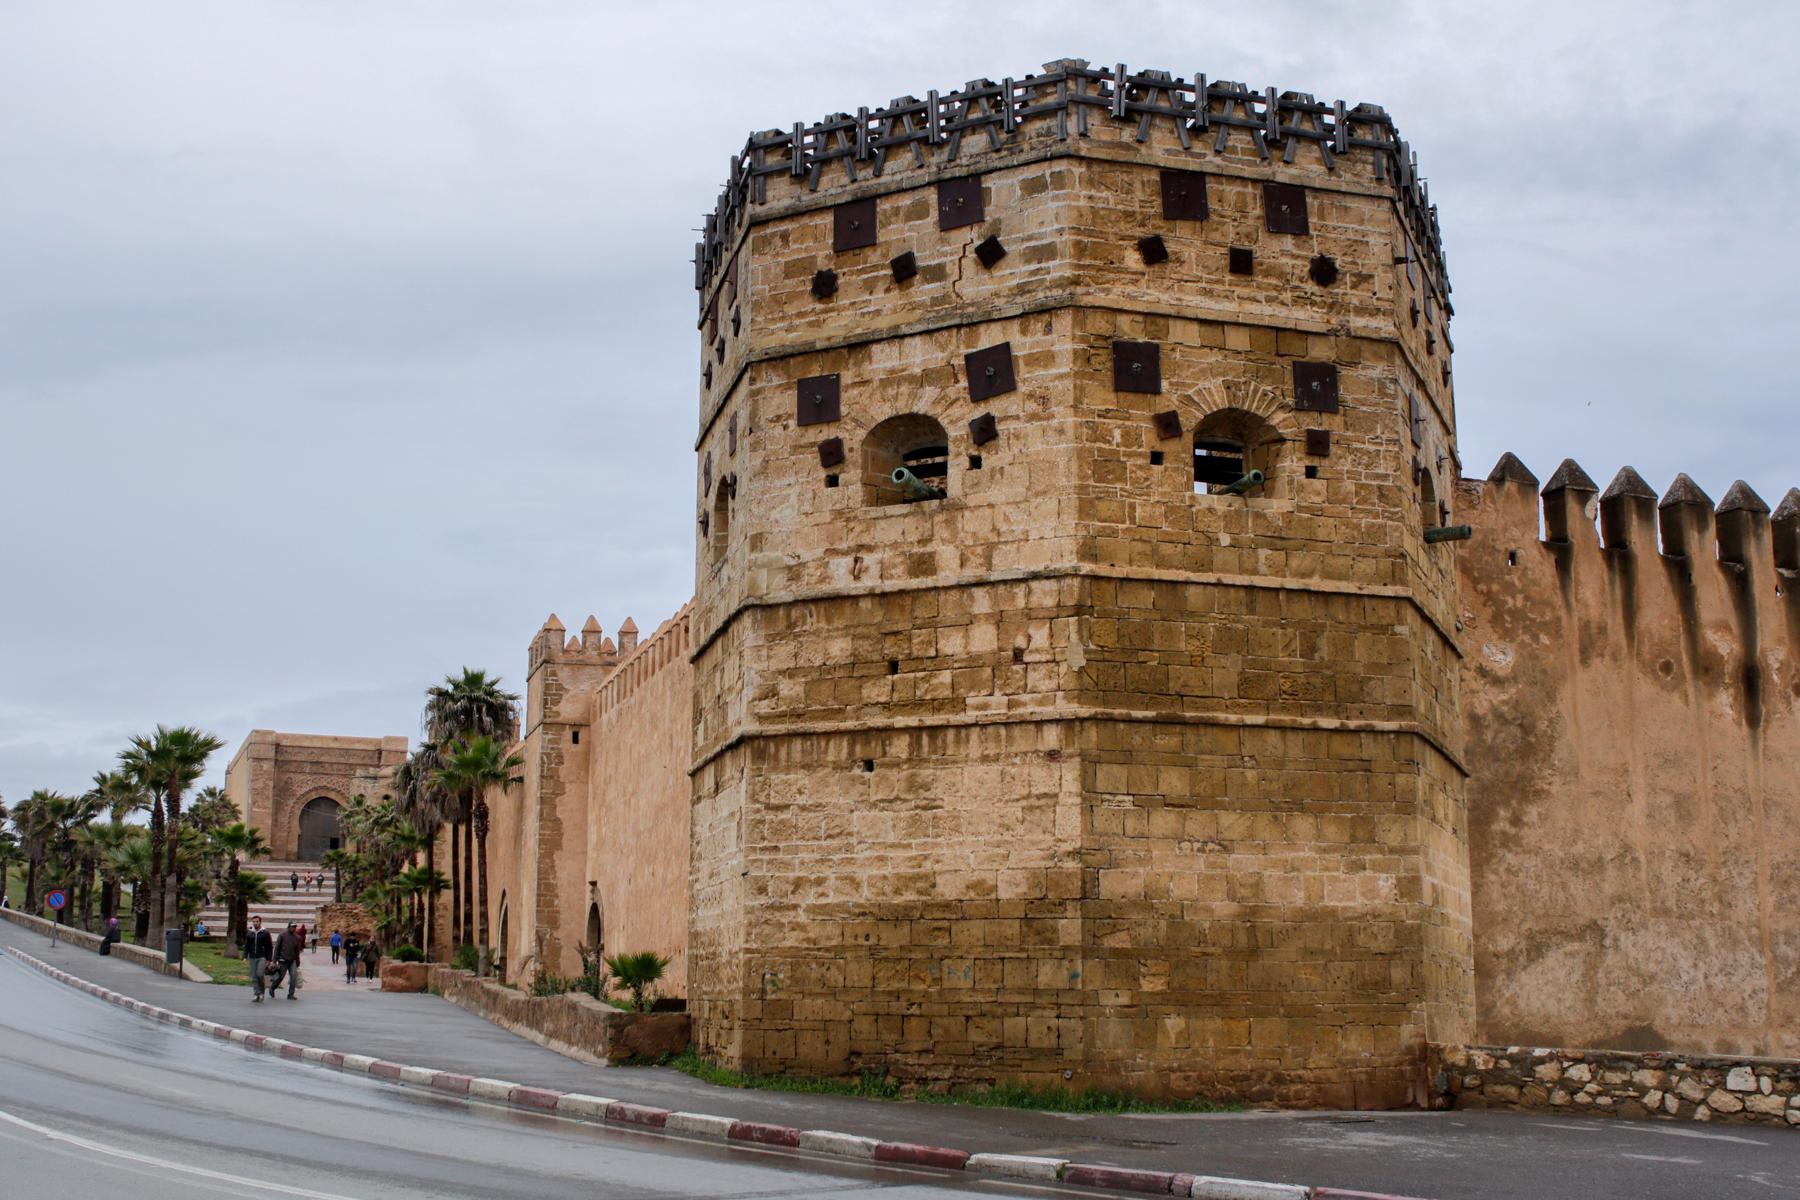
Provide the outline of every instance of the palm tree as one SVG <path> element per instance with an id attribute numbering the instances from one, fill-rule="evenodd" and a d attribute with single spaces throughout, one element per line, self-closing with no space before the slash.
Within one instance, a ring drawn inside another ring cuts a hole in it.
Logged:
<path id="1" fill-rule="evenodd" d="M 424 836 L 425 868 L 438 878 L 444 877 L 434 869 L 438 832 L 456 810 L 455 798 L 437 782 L 443 763 L 442 747 L 437 743 L 427 741 L 392 771 L 397 810 Z M 426 961 L 432 958 L 430 941 L 435 927 L 437 887 L 424 892 L 424 914 L 420 944 Z M 452 833 L 453 879 L 455 868 L 455 837 Z"/>
<path id="2" fill-rule="evenodd" d="M 110 861 L 117 878 L 132 883 L 133 899 L 133 940 L 143 945 L 148 937 L 150 912 L 150 880 L 155 865 L 149 835 L 144 831 L 134 828 L 131 834 L 120 847 L 111 852 Z"/>
<path id="3" fill-rule="evenodd" d="M 472 826 L 477 840 L 479 893 L 476 904 L 477 919 L 478 976 L 487 977 L 489 970 L 486 838 L 489 814 L 485 797 L 489 788 L 498 787 L 503 794 L 513 786 L 523 782 L 523 776 L 514 773 L 524 764 L 519 755 L 509 753 L 489 736 L 482 736 L 461 744 L 452 750 L 439 776 L 439 782 L 446 790 L 464 796 L 470 808 Z"/>
<path id="4" fill-rule="evenodd" d="M 25 906 L 27 913 L 38 914 L 41 907 L 38 895 L 38 880 L 49 852 L 54 827 L 49 808 L 54 801 L 64 798 L 53 792 L 39 789 L 13 807 L 12 820 L 23 847 L 27 868 Z"/>
<path id="5" fill-rule="evenodd" d="M 160 927 L 179 914 L 181 873 L 171 850 L 165 859 L 167 830 L 181 827 L 181 800 L 183 791 L 201 777 L 207 759 L 225 744 L 219 738 L 185 725 L 171 729 L 159 724 L 154 735 L 132 737 L 130 747 L 120 755 L 121 767 L 153 794 L 151 830 L 153 877 L 152 912 Z"/>
<path id="6" fill-rule="evenodd" d="M 134 813 L 146 810 L 149 806 L 149 796 L 140 783 L 128 771 L 120 770 L 111 772 L 101 771 L 95 773 L 89 794 L 99 796 L 107 807 L 112 821 L 121 822 Z"/>
<path id="7" fill-rule="evenodd" d="M 332 870 L 334 887 L 334 903 L 343 903 L 346 873 L 354 867 L 358 857 L 346 849 L 340 848 L 328 851 L 321 857 L 321 866 Z"/>
<path id="8" fill-rule="evenodd" d="M 485 671 L 463 668 L 461 676 L 447 676 L 443 684 L 428 689 L 423 724 L 427 739 L 442 748 L 484 736 L 498 740 L 503 745 L 509 745 L 518 737 L 518 695 L 502 690 L 498 677 L 489 678 Z M 472 933 L 473 814 L 466 797 L 452 820 L 453 881 L 458 893 L 453 898 L 457 944 L 467 941 Z M 460 879 L 455 869 L 457 853 L 455 837 L 459 825 L 462 835 Z"/>
<path id="9" fill-rule="evenodd" d="M 200 789 L 186 815 L 186 821 L 191 828 L 210 834 L 242 821 L 237 805 L 225 795 L 223 788 L 216 785 L 210 785 Z"/>
<path id="10" fill-rule="evenodd" d="M 226 936 L 227 944 L 235 946 L 246 923 L 247 905 L 239 884 L 242 862 L 270 854 L 270 847 L 263 839 L 259 829 L 237 822 L 212 833 L 212 844 L 215 851 L 228 858 L 225 892 L 228 905 Z"/>
<path id="11" fill-rule="evenodd" d="M 409 925 L 417 936 L 418 943 L 424 943 L 426 932 L 425 925 L 432 895 L 448 886 L 448 880 L 443 874 L 428 866 L 415 866 L 397 876 L 393 883 L 393 889 L 407 899 L 409 910 Z"/>
<path id="12" fill-rule="evenodd" d="M 8 887 L 8 880 L 10 865 L 20 854 L 20 843 L 13 832 L 0 827 L 0 895 L 6 894 Z M 0 820 L 6 819 L 0 815 Z"/>
<path id="13" fill-rule="evenodd" d="M 225 887 L 225 899 L 228 911 L 228 923 L 235 921 L 238 931 L 229 942 L 229 953 L 235 956 L 239 953 L 243 938 L 243 932 L 247 927 L 247 910 L 252 905 L 269 903 L 274 897 L 266 877 L 258 872 L 241 872 L 231 879 Z"/>
<path id="14" fill-rule="evenodd" d="M 137 832 L 134 828 L 115 820 L 105 824 L 90 825 L 85 833 L 89 854 L 101 873 L 102 885 L 99 914 L 101 922 L 109 921 L 117 915 L 119 896 L 119 876 L 113 855 Z"/>

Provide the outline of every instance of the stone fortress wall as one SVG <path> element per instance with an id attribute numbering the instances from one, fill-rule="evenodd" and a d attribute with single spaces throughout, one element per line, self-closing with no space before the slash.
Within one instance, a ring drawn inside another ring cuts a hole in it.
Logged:
<path id="1" fill-rule="evenodd" d="M 1042 74 L 750 139 L 699 253 L 704 354 L 697 523 L 691 993 L 700 1049 L 736 1067 L 832 1074 L 867 1067 L 926 1082 L 1011 1079 L 1338 1104 L 1386 1104 L 1419 1098 L 1428 1041 L 1465 1039 L 1472 1027 L 1472 980 L 1452 549 L 1423 539 L 1444 518 L 1455 461 L 1446 292 L 1435 222 L 1390 121 L 1377 109 L 1191 82 L 1057 62 Z M 1256 466 L 1268 477 L 1245 495 L 1198 494 L 1196 472 Z M 906 463 L 930 469 L 945 498 L 905 504 L 887 475 Z"/>
<path id="2" fill-rule="evenodd" d="M 300 812 L 312 799 L 325 798 L 342 807 L 358 794 L 379 800 L 386 785 L 387 772 L 405 760 L 409 740 L 403 736 L 369 737 L 306 735 L 254 729 L 240 746 L 227 769 L 224 789 L 249 824 L 262 830 L 276 861 L 295 859 L 300 850 Z"/>
<path id="3" fill-rule="evenodd" d="M 1661 497 L 1627 466 L 1603 492 L 1575 462 L 1565 462 L 1544 485 L 1509 454 L 1485 481 L 1462 481 L 1458 506 L 1476 532 L 1459 554 L 1476 939 L 1477 1038 L 1483 1043 L 1800 1058 L 1800 703 L 1800 492 L 1790 491 L 1774 512 L 1741 481 L 1716 505 L 1684 475 Z"/>

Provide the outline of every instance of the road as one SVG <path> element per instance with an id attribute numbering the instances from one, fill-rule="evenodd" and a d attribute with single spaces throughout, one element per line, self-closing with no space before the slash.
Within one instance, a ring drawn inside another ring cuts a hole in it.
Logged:
<path id="1" fill-rule="evenodd" d="M 0 963 L 0 1193 L 8 1197 L 190 1199 L 197 1196 L 337 1198 L 488 1197 L 845 1197 L 877 1194 L 897 1200 L 1034 1194 L 1031 1189 L 984 1185 L 956 1177 L 719 1147 L 514 1113 L 248 1053 L 195 1034 L 150 1023 L 28 971 L 9 957 Z"/>
<path id="2" fill-rule="evenodd" d="M 594 1067 L 566 1059 L 430 996 L 313 993 L 300 1003 L 252 1006 L 244 989 L 181 983 L 0 925 L 0 939 L 78 974 L 170 1008 L 327 1048 L 672 1108 L 945 1146 L 1457 1200 L 1628 1200 L 1800 1200 L 1800 1130 L 1487 1112 L 1076 1116 L 721 1089 L 665 1069 Z M 836 1159 L 799 1160 L 530 1118 L 253 1053 L 130 1014 L 46 978 L 0 953 L 0 1113 L 136 1153 L 333 1195 L 568 1195 L 833 1195 L 916 1190 L 922 1195 L 996 1194 L 963 1178 L 860 1171 Z M 30 1164 L 23 1177 L 55 1184 L 97 1153 L 0 1119 L 0 1196 L 14 1196 L 12 1163 Z M 124 1181 L 148 1164 L 112 1159 L 107 1180 Z M 160 1166 L 171 1187 L 207 1189 Z M 107 1195 L 111 1182 L 61 1195 Z M 220 1184 L 224 1193 L 273 1194 Z"/>

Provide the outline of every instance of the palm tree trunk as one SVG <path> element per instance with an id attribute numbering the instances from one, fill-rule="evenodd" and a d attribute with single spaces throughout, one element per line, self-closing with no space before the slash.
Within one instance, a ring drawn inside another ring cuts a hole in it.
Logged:
<path id="1" fill-rule="evenodd" d="M 464 853 L 463 938 L 465 942 L 477 940 L 474 912 L 476 904 L 474 870 L 474 824 L 472 819 L 464 822 Z"/>
<path id="2" fill-rule="evenodd" d="M 163 888 L 162 909 L 162 926 L 179 923 L 182 881 L 177 852 L 180 836 L 181 795 L 178 787 L 170 786 L 167 799 L 167 813 L 168 829 L 166 849 L 167 864 Z"/>
<path id="3" fill-rule="evenodd" d="M 28 913 L 36 914 L 38 910 L 37 888 L 38 860 L 34 857 L 28 857 L 28 867 L 25 898 L 25 908 Z"/>
<path id="4" fill-rule="evenodd" d="M 227 910 L 226 942 L 228 946 L 238 945 L 239 939 L 237 886 L 240 868 L 239 860 L 234 854 L 229 863 L 226 886 Z"/>
<path id="5" fill-rule="evenodd" d="M 151 912 L 151 893 L 153 889 L 148 880 L 134 880 L 133 888 L 134 941 L 140 945 L 146 944 L 149 935 Z"/>
<path id="6" fill-rule="evenodd" d="M 489 941 L 489 915 L 488 910 L 486 837 L 488 829 L 488 812 L 485 800 L 479 798 L 475 801 L 472 825 L 476 834 L 479 848 L 479 872 L 478 876 L 480 892 L 477 904 L 478 936 L 478 977 L 487 978 L 490 972 Z"/>
<path id="7" fill-rule="evenodd" d="M 450 930 L 450 954 L 454 955 L 455 950 L 462 944 L 461 906 L 462 884 L 460 865 L 461 860 L 459 835 L 461 823 L 453 817 L 449 823 L 449 845 L 451 857 Z"/>
<path id="8" fill-rule="evenodd" d="M 420 928 L 420 945 L 426 963 L 432 961 L 431 946 L 433 930 L 432 926 L 436 908 L 435 897 L 436 888 L 431 884 L 435 881 L 435 848 L 438 831 L 434 829 L 425 847 L 425 863 L 427 870 L 427 885 L 422 902 L 423 918 Z"/>
<path id="9" fill-rule="evenodd" d="M 166 832 L 164 810 L 161 793 L 153 791 L 153 796 L 150 826 L 151 856 L 150 876 L 137 890 L 147 894 L 142 897 L 146 921 L 152 928 L 162 928 L 161 907 L 165 885 L 164 856 Z"/>

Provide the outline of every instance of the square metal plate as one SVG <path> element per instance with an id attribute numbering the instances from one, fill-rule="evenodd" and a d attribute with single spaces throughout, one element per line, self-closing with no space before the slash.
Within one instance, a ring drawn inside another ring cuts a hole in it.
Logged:
<path id="1" fill-rule="evenodd" d="M 814 298 L 822 300 L 830 298 L 837 291 L 838 279 L 836 272 L 830 269 L 823 269 L 816 272 L 813 278 L 811 286 L 811 292 Z"/>
<path id="2" fill-rule="evenodd" d="M 975 253 L 982 266 L 990 269 L 1008 253 L 1003 244 L 997 236 L 989 236 L 976 246 Z"/>
<path id="3" fill-rule="evenodd" d="M 876 199 L 872 197 L 839 205 L 833 210 L 833 251 L 838 252 L 875 245 L 877 241 Z"/>
<path id="4" fill-rule="evenodd" d="M 1271 232 L 1305 235 L 1309 233 L 1306 192 L 1303 186 L 1294 184 L 1267 183 L 1263 185 L 1267 229 Z"/>
<path id="5" fill-rule="evenodd" d="M 904 282 L 913 278 L 919 273 L 915 251 L 908 250 L 890 260 L 889 264 L 895 282 Z"/>
<path id="6" fill-rule="evenodd" d="M 840 375 L 834 374 L 800 378 L 796 383 L 797 425 L 802 427 L 816 424 L 834 422 L 840 419 Z"/>
<path id="7" fill-rule="evenodd" d="M 1330 413 L 1339 412 L 1337 367 L 1330 363 L 1296 361 L 1293 365 L 1295 397 L 1294 406 L 1296 410 Z"/>
<path id="8" fill-rule="evenodd" d="M 831 468 L 841 465 L 845 460 L 845 452 L 844 441 L 840 436 L 820 442 L 817 447 L 820 463 L 823 468 Z"/>
<path id="9" fill-rule="evenodd" d="M 1161 172 L 1162 216 L 1169 220 L 1206 220 L 1209 214 L 1206 186 L 1206 177 L 1203 172 L 1173 169 L 1166 169 Z"/>
<path id="10" fill-rule="evenodd" d="M 1180 437 L 1183 431 L 1182 422 L 1178 410 L 1167 410 L 1153 415 L 1153 419 L 1158 438 L 1165 440 Z"/>
<path id="11" fill-rule="evenodd" d="M 984 414 L 969 422 L 970 433 L 973 442 L 977 447 L 997 439 L 997 431 L 996 418 L 991 414 Z"/>
<path id="12" fill-rule="evenodd" d="M 1168 261 L 1170 256 L 1163 237 L 1159 234 L 1138 239 L 1137 246 L 1143 261 L 1147 265 L 1155 265 Z"/>
<path id="13" fill-rule="evenodd" d="M 1229 273 L 1236 275 L 1250 276 L 1254 274 L 1254 254 L 1250 248 L 1238 247 L 1231 247 L 1228 253 Z"/>
<path id="14" fill-rule="evenodd" d="M 971 401 L 976 402 L 1014 391 L 1016 386 L 1012 353 L 1010 343 L 1005 343 L 967 353 L 965 357 L 965 367 Z"/>
<path id="15" fill-rule="evenodd" d="M 1153 342 L 1114 341 L 1112 345 L 1114 385 L 1116 391 L 1147 393 L 1160 393 L 1162 389 L 1160 375 L 1160 346 Z"/>
<path id="16" fill-rule="evenodd" d="M 1330 456 L 1331 435 L 1329 430 L 1309 429 L 1305 431 L 1305 451 L 1307 455 L 1321 457 Z"/>
<path id="17" fill-rule="evenodd" d="M 940 230 L 947 230 L 981 222 L 985 219 L 981 176 L 976 175 L 941 181 L 937 186 L 938 210 L 938 223 Z"/>

